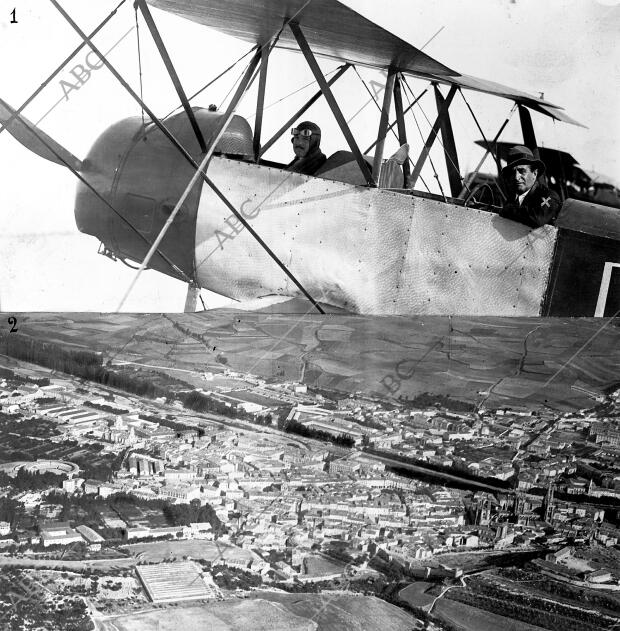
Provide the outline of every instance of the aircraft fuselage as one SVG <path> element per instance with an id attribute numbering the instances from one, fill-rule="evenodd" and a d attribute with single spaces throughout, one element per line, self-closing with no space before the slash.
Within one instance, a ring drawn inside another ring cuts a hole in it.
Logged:
<path id="1" fill-rule="evenodd" d="M 544 226 L 535 230 L 485 211 L 417 195 L 413 192 L 385 190 L 292 173 L 284 169 L 253 162 L 251 130 L 244 118 L 234 117 L 207 169 L 210 178 L 316 300 L 359 313 L 394 314 L 558 315 L 609 315 L 618 310 L 618 294 L 620 222 L 616 210 L 568 199 L 555 226 Z M 99 238 L 117 256 L 141 262 L 193 175 L 192 167 L 155 126 L 143 130 L 141 118 L 130 118 L 113 125 L 97 140 L 84 163 L 84 178 L 119 212 L 118 216 L 83 183 L 78 188 L 75 213 L 79 230 Z M 194 279 L 201 286 L 240 301 L 273 294 L 300 296 L 299 291 L 206 183 L 199 181 L 190 192 L 149 266 L 173 277 Z M 200 150 L 184 114 L 168 118 L 166 125 L 199 163 Z M 207 139 L 220 114 L 195 107 L 196 117 Z"/>

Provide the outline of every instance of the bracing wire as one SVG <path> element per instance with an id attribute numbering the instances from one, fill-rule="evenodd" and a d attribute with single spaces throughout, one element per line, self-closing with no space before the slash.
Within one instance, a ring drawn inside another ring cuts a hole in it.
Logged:
<path id="1" fill-rule="evenodd" d="M 228 99 L 230 95 L 237 86 L 241 80 L 247 70 L 250 66 L 251 60 L 246 65 L 225 96 L 222 100 L 217 109 L 220 110 L 224 104 Z"/>
<path id="2" fill-rule="evenodd" d="M 410 110 L 409 107 L 411 104 L 407 91 L 403 90 L 403 94 L 407 102 L 408 107 L 417 129 L 424 146 L 425 140 L 412 107 Z M 444 200 L 447 201 L 437 173 L 431 157 L 429 153 L 428 157 L 434 172 L 434 175 Z M 431 193 L 430 188 L 424 179 L 421 173 L 420 173 L 419 177 L 428 192 Z M 412 98 L 415 98 L 412 91 L 406 82 L 406 80 L 403 76 L 403 84 L 406 85 L 407 89 L 411 94 Z"/>
<path id="3" fill-rule="evenodd" d="M 224 103 L 225 103 L 232 92 L 238 84 L 245 73 L 251 62 L 251 60 L 245 67 L 239 77 L 232 86 L 220 104 L 219 109 L 221 109 Z M 284 28 L 284 23 L 283 25 L 273 39 L 269 45 L 269 55 L 275 47 L 279 39 Z M 252 77 L 251 83 L 253 81 L 256 75 L 256 74 Z M 257 68 L 256 73 L 260 72 Z M 254 115 L 257 113 L 255 111 Z M 264 44 L 262 48 L 264 48 Z"/>
<path id="4" fill-rule="evenodd" d="M 317 82 L 313 80 L 298 88 L 277 100 L 264 107 L 263 111 L 272 107 L 289 98 L 313 85 Z M 325 78 L 326 78 L 335 73 L 341 67 L 337 67 L 325 74 Z M 252 115 L 256 115 L 255 111 Z"/>
<path id="5" fill-rule="evenodd" d="M 444 151 L 444 154 L 449 161 L 456 170 L 459 171 L 459 177 L 463 185 L 467 188 L 468 192 L 471 192 L 468 187 L 460 173 L 459 169 L 457 169 L 457 166 L 452 159 L 449 154 L 445 151 L 445 147 L 440 135 L 438 131 L 435 135 L 437 140 Z M 418 104 L 423 115 L 432 130 L 433 124 L 428 117 L 422 107 Z"/>
<path id="6" fill-rule="evenodd" d="M 491 147 L 491 146 L 484 133 L 474 112 L 466 98 L 461 88 L 459 86 L 458 90 L 462 98 L 470 112 L 483 139 L 487 147 Z"/>
<path id="7" fill-rule="evenodd" d="M 432 158 L 429 151 L 428 158 L 429 162 L 433 171 L 434 178 L 435 178 L 441 194 L 445 201 L 447 202 L 447 198 L 443 189 L 438 173 L 436 169 Z M 414 112 L 411 109 L 411 113 L 418 131 L 423 144 L 425 143 L 425 139 L 418 122 Z M 428 191 L 428 186 L 426 185 Z"/>
<path id="8" fill-rule="evenodd" d="M 472 193 L 464 179 L 460 174 L 460 171 L 450 156 L 445 150 L 445 148 L 439 133 L 437 132 L 435 135 L 437 140 L 444 151 L 444 154 L 449 161 L 452 165 L 459 173 L 459 177 L 463 185 L 464 185 L 468 192 Z M 419 102 L 418 101 L 418 106 L 424 117 L 432 130 L 433 125 Z M 413 97 L 413 92 L 404 78 L 404 83 Z M 437 172 L 435 170 L 435 177 L 439 183 Z M 429 153 L 429 159 L 432 165 L 433 163 Z M 445 196 L 442 189 L 442 194 L 445 198 Z M 433 165 L 433 171 L 435 168 Z"/>
<path id="9" fill-rule="evenodd" d="M 484 135 L 479 125 L 480 131 L 482 134 L 486 144 L 486 150 L 485 154 L 479 163 L 474 172 L 469 175 L 468 179 L 470 183 L 473 182 L 484 162 L 488 154 L 491 154 L 496 161 L 497 162 L 496 152 L 493 151 L 493 146 L 497 141 L 506 125 L 508 124 L 517 108 L 517 102 L 515 102 L 512 107 L 504 122 L 496 134 L 493 140 L 489 143 Z M 498 188 L 499 192 L 503 199 L 505 200 L 506 196 L 501 187 Z"/>
<path id="10" fill-rule="evenodd" d="M 462 90 L 459 87 L 459 91 L 473 118 L 480 133 L 481 134 L 486 146 L 493 157 L 496 158 L 496 151 L 494 151 L 491 143 L 487 139 L 472 108 L 466 98 Z M 513 107 L 509 115 L 510 119 L 515 108 Z"/>
<path id="11" fill-rule="evenodd" d="M 188 101 L 192 100 L 203 92 L 230 71 L 240 62 L 251 53 L 257 49 L 257 45 L 255 45 L 240 57 L 228 67 L 220 73 L 215 77 L 206 83 L 205 85 L 192 95 L 188 97 Z M 161 119 L 163 121 L 167 119 L 178 110 L 182 108 L 182 105 L 179 105 L 172 110 Z"/>
<path id="12" fill-rule="evenodd" d="M 381 112 L 381 109 L 375 97 L 372 93 L 368 87 L 366 83 L 359 73 L 356 66 L 353 65 L 354 70 L 370 96 L 372 100 Z M 429 193 L 430 193 L 430 190 L 424 179 L 420 176 L 422 182 Z M 396 139 L 400 142 L 398 136 L 392 127 L 390 130 Z M 407 158 L 412 167 L 414 164 L 409 155 Z M 407 105 L 410 105 L 409 100 Z"/>
<path id="13" fill-rule="evenodd" d="M 377 107 L 380 112 L 381 108 L 378 103 L 375 96 L 368 87 L 366 83 L 362 77 L 361 76 L 356 66 L 354 65 L 353 64 L 353 68 L 356 74 L 365 88 L 372 100 Z"/>
<path id="14" fill-rule="evenodd" d="M 428 158 L 434 173 L 434 177 L 436 180 L 440 190 L 441 194 L 444 198 L 445 202 L 447 199 L 432 158 L 429 151 Z M 423 143 L 425 143 L 424 137 L 414 112 L 412 109 L 411 113 Z M 408 84 L 405 77 L 403 77 L 404 81 L 403 81 L 412 98 L 414 97 L 413 91 Z M 418 101 L 418 106 L 424 115 L 426 119 L 429 123 L 428 118 L 425 113 L 419 102 Z M 436 135 L 441 145 L 441 138 L 440 140 L 437 133 Z M 409 104 L 409 99 L 407 96 L 407 100 Z"/>

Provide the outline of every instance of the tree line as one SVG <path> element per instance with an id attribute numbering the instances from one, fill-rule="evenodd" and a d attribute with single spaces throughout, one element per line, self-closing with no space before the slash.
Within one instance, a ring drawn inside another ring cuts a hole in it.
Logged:
<path id="1" fill-rule="evenodd" d="M 18 333 L 0 335 L 0 353 L 66 373 L 104 385 L 120 389 L 138 396 L 151 398 L 164 397 L 169 401 L 176 399 L 180 400 L 185 408 L 202 413 L 211 413 L 252 422 L 257 422 L 254 415 L 235 408 L 196 390 L 188 390 L 171 393 L 170 389 L 135 375 L 117 372 L 104 365 L 102 357 L 98 354 L 86 351 L 78 351 L 66 349 L 55 343 L 38 340 Z M 352 447 L 355 441 L 349 436 L 335 436 L 327 432 L 308 427 L 294 421 L 284 424 L 287 415 L 278 414 L 280 420 L 278 424 L 279 429 L 302 436 L 333 443 L 345 447 Z M 162 424 L 176 429 L 171 422 L 158 421 Z M 261 420 L 261 424 L 270 424 L 272 418 Z M 175 384 L 185 383 L 172 379 Z"/>
<path id="2" fill-rule="evenodd" d="M 19 383 L 29 383 L 34 384 L 40 386 L 45 386 L 50 385 L 50 380 L 46 377 L 41 377 L 39 378 L 27 376 L 22 376 L 17 374 L 13 371 L 9 369 L 4 367 L 0 367 L 0 378 L 13 381 Z"/>
<path id="3" fill-rule="evenodd" d="M 35 339 L 18 333 L 0 335 L 0 353 L 14 357 L 30 363 L 34 363 L 45 367 L 104 385 L 120 389 L 141 396 L 145 396 L 153 398 L 167 395 L 165 389 L 141 378 L 113 371 L 103 366 L 103 359 L 101 355 L 87 351 L 65 349 L 58 344 Z"/>
<path id="4" fill-rule="evenodd" d="M 301 436 L 325 442 L 330 442 L 336 445 L 348 448 L 353 447 L 355 443 L 353 437 L 346 435 L 335 435 L 328 432 L 309 427 L 297 421 L 281 419 L 278 423 L 278 429 Z"/>
<path id="5" fill-rule="evenodd" d="M 29 472 L 21 467 L 14 478 L 4 472 L 0 472 L 0 487 L 9 487 L 16 492 L 46 490 L 50 488 L 62 488 L 62 482 L 66 479 L 66 475 L 47 472 Z"/>
<path id="6" fill-rule="evenodd" d="M 93 352 L 69 350 L 56 343 L 42 341 L 17 333 L 0 335 L 0 354 L 8 355 L 27 362 L 33 363 L 97 383 L 119 389 L 141 397 L 153 398 L 164 397 L 170 400 L 179 398 L 185 407 L 200 412 L 209 412 L 246 420 L 252 420 L 253 416 L 241 410 L 237 410 L 198 391 L 190 390 L 190 385 L 161 373 L 155 373 L 171 385 L 187 386 L 188 390 L 173 394 L 167 386 L 127 372 L 117 372 L 109 366 L 104 366 L 102 356 Z"/>
<path id="7" fill-rule="evenodd" d="M 212 530 L 215 534 L 220 534 L 226 531 L 226 528 L 217 516 L 215 511 L 210 504 L 201 505 L 199 500 L 196 499 L 186 504 L 174 504 L 166 503 L 163 507 L 163 512 L 166 519 L 171 526 L 189 526 L 190 523 L 208 522 L 211 526 Z"/>

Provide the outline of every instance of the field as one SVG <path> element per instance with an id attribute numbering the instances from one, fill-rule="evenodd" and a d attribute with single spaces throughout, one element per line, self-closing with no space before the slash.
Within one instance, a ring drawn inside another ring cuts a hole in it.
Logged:
<path id="1" fill-rule="evenodd" d="M 362 631 L 410 631 L 415 625 L 416 618 L 410 614 L 377 598 L 352 595 L 335 592 L 324 592 L 320 594 L 287 594 L 279 592 L 271 592 L 262 591 L 252 593 L 252 596 L 278 603 L 293 613 L 306 619 L 316 622 L 318 631 L 341 631 L 351 629 Z"/>
<path id="2" fill-rule="evenodd" d="M 345 570 L 345 564 L 336 562 L 318 555 L 305 557 L 303 563 L 305 570 L 305 576 L 314 577 L 326 576 L 341 573 Z"/>
<path id="3" fill-rule="evenodd" d="M 200 631 L 204 630 L 215 631 L 244 631 L 250 629 L 254 631 L 312 631 L 318 628 L 314 623 L 299 617 L 273 603 L 260 600 L 235 600 L 223 602 L 218 602 L 199 607 L 178 607 L 142 613 L 135 613 L 125 616 L 115 616 L 109 620 L 101 619 L 95 621 L 97 631 Z"/>
<path id="4" fill-rule="evenodd" d="M 399 597 L 406 602 L 415 607 L 424 608 L 430 606 L 437 594 L 426 593 L 430 588 L 435 587 L 433 583 L 420 581 L 416 581 L 399 592 Z"/>
<path id="5" fill-rule="evenodd" d="M 615 368 L 620 360 L 619 328 L 594 319 L 473 318 L 340 316 L 337 324 L 326 316 L 239 312 L 223 309 L 200 314 L 102 316 L 31 314 L 22 318 L 19 332 L 74 348 L 103 352 L 104 361 L 113 356 L 115 362 L 135 362 L 169 369 L 170 375 L 204 388 L 203 371 L 221 375 L 225 367 L 270 378 L 302 380 L 311 386 L 344 392 L 362 392 L 411 398 L 425 392 L 448 395 L 453 398 L 494 407 L 511 404 L 572 410 L 592 406 L 593 399 L 574 385 L 596 394 L 617 381 Z"/>
<path id="6" fill-rule="evenodd" d="M 247 559 L 254 558 L 253 553 L 247 550 L 215 541 L 197 540 L 186 540 L 184 541 L 166 541 L 150 543 L 140 543 L 128 545 L 126 549 L 139 561 L 146 562 L 157 562 L 174 558 L 180 559 L 186 556 L 196 559 L 201 559 L 215 563 L 219 560 L 226 559 Z"/>
<path id="7" fill-rule="evenodd" d="M 448 600 L 442 598 L 438 601 L 433 610 L 434 615 L 447 622 L 459 631 L 496 631 L 500 629 L 504 631 L 544 631 L 543 628 L 497 615 L 466 604 Z"/>

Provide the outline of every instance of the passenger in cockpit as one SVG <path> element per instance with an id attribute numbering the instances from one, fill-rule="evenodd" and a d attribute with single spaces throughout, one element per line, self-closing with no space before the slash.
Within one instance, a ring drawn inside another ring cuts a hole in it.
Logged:
<path id="1" fill-rule="evenodd" d="M 320 150 L 321 131 L 318 125 L 312 122 L 304 121 L 291 130 L 292 136 L 291 140 L 296 158 L 288 165 L 287 170 L 308 175 L 314 175 L 324 164 L 326 160 L 326 156 Z"/>
<path id="2" fill-rule="evenodd" d="M 511 148 L 508 154 L 508 163 L 502 170 L 502 176 L 506 182 L 509 193 L 508 201 L 500 212 L 500 216 L 536 228 L 546 224 L 554 224 L 561 207 L 561 202 L 557 194 L 550 190 L 539 178 L 545 173 L 545 165 L 541 160 L 536 158 L 529 148 L 517 145 Z"/>

